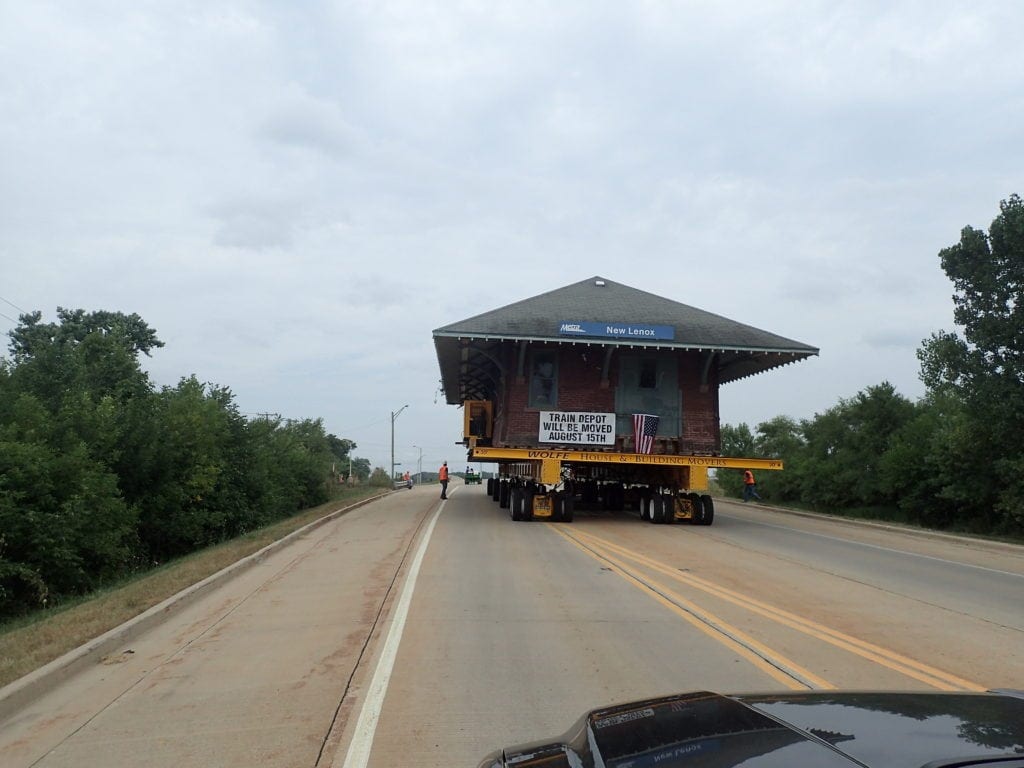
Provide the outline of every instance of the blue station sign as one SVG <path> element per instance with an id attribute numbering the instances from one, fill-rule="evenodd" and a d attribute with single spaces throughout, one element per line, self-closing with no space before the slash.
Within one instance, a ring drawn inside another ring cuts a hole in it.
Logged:
<path id="1" fill-rule="evenodd" d="M 559 325 L 559 336 L 570 336 L 614 338 L 626 338 L 640 341 L 645 340 L 674 340 L 674 327 L 665 325 L 652 325 L 621 322 L 610 322 L 562 321 Z"/>

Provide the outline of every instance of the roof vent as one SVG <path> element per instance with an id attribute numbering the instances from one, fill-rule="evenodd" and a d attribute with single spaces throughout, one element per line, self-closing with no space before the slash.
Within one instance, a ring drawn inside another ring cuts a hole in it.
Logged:
<path id="1" fill-rule="evenodd" d="M 596 279 L 595 281 L 595 285 L 599 287 L 602 287 L 606 285 L 605 281 L 601 279 Z"/>

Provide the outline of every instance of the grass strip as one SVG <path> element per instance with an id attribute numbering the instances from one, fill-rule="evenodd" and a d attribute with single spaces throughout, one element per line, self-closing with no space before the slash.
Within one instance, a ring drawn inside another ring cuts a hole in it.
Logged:
<path id="1" fill-rule="evenodd" d="M 331 512 L 379 493 L 383 489 L 362 487 L 343 491 L 331 501 L 226 542 L 206 548 L 127 579 L 96 592 L 0 625 L 0 688 L 12 682 L 156 605 L 173 595 Z"/>

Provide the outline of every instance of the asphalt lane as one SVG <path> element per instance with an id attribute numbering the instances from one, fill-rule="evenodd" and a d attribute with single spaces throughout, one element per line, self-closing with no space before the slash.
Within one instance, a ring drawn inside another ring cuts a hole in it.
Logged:
<path id="1" fill-rule="evenodd" d="M 306 534 L 172 616 L 167 621 L 48 693 L 0 724 L 0 764 L 6 768 L 25 766 L 87 768 L 210 766 L 313 766 L 330 746 L 329 736 L 337 722 L 348 717 L 345 698 L 419 524 L 434 506 L 435 494 L 426 490 L 397 493 L 353 511 Z"/>
<path id="2" fill-rule="evenodd" d="M 472 765 L 489 750 L 504 744 L 543 736 L 568 727 L 587 708 L 628 699 L 712 687 L 731 690 L 779 689 L 779 683 L 633 587 L 608 567 L 561 538 L 550 524 L 514 523 L 478 489 L 466 487 L 448 501 L 438 523 L 424 564 L 371 754 L 370 766 L 391 766 L 410 763 L 420 766 Z"/>
<path id="3" fill-rule="evenodd" d="M 480 489 L 466 488 L 445 507 L 430 544 L 369 759 L 370 766 L 390 766 L 411 760 L 421 766 L 469 765 L 492 748 L 557 734 L 589 708 L 626 700 L 701 689 L 729 692 L 816 688 L 957 690 L 1024 685 L 1020 605 L 983 602 L 987 583 L 1015 579 L 1023 550 L 926 539 L 757 511 L 722 503 L 722 527 L 649 526 L 628 515 L 580 514 L 574 524 L 514 523 Z M 1004 622 L 990 620 L 1002 611 Z"/>
<path id="4" fill-rule="evenodd" d="M 339 518 L 289 545 L 0 724 L 0 765 L 25 766 L 345 766 L 356 722 L 372 694 L 372 681 L 391 638 L 401 628 L 379 715 L 370 734 L 368 765 L 470 766 L 492 748 L 558 734 L 589 708 L 637 698 L 704 689 L 728 692 L 847 688 L 950 690 L 1024 686 L 1024 604 L 1013 597 L 1024 570 L 1024 549 L 953 540 L 787 515 L 720 501 L 715 526 L 650 526 L 627 514 L 580 513 L 573 524 L 513 523 L 479 486 L 458 486 L 440 509 L 435 486 L 399 492 Z"/>
<path id="5" fill-rule="evenodd" d="M 889 526 L 854 525 L 777 512 L 734 502 L 720 502 L 716 524 L 707 534 L 722 541 L 797 562 L 821 572 L 870 585 L 967 616 L 1024 631 L 1024 548 L 962 537 L 948 536 L 924 536 Z"/>

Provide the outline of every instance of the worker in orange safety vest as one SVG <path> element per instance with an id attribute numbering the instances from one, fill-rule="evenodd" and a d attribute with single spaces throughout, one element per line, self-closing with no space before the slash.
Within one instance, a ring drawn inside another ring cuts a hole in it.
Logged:
<path id="1" fill-rule="evenodd" d="M 748 469 L 744 471 L 744 483 L 743 502 L 746 503 L 752 498 L 759 500 L 761 499 L 756 490 L 756 482 L 752 471 Z"/>
<path id="2" fill-rule="evenodd" d="M 446 460 L 439 470 L 439 478 L 441 486 L 441 494 L 440 499 L 444 500 L 447 498 L 446 493 L 449 480 L 449 474 Z"/>

